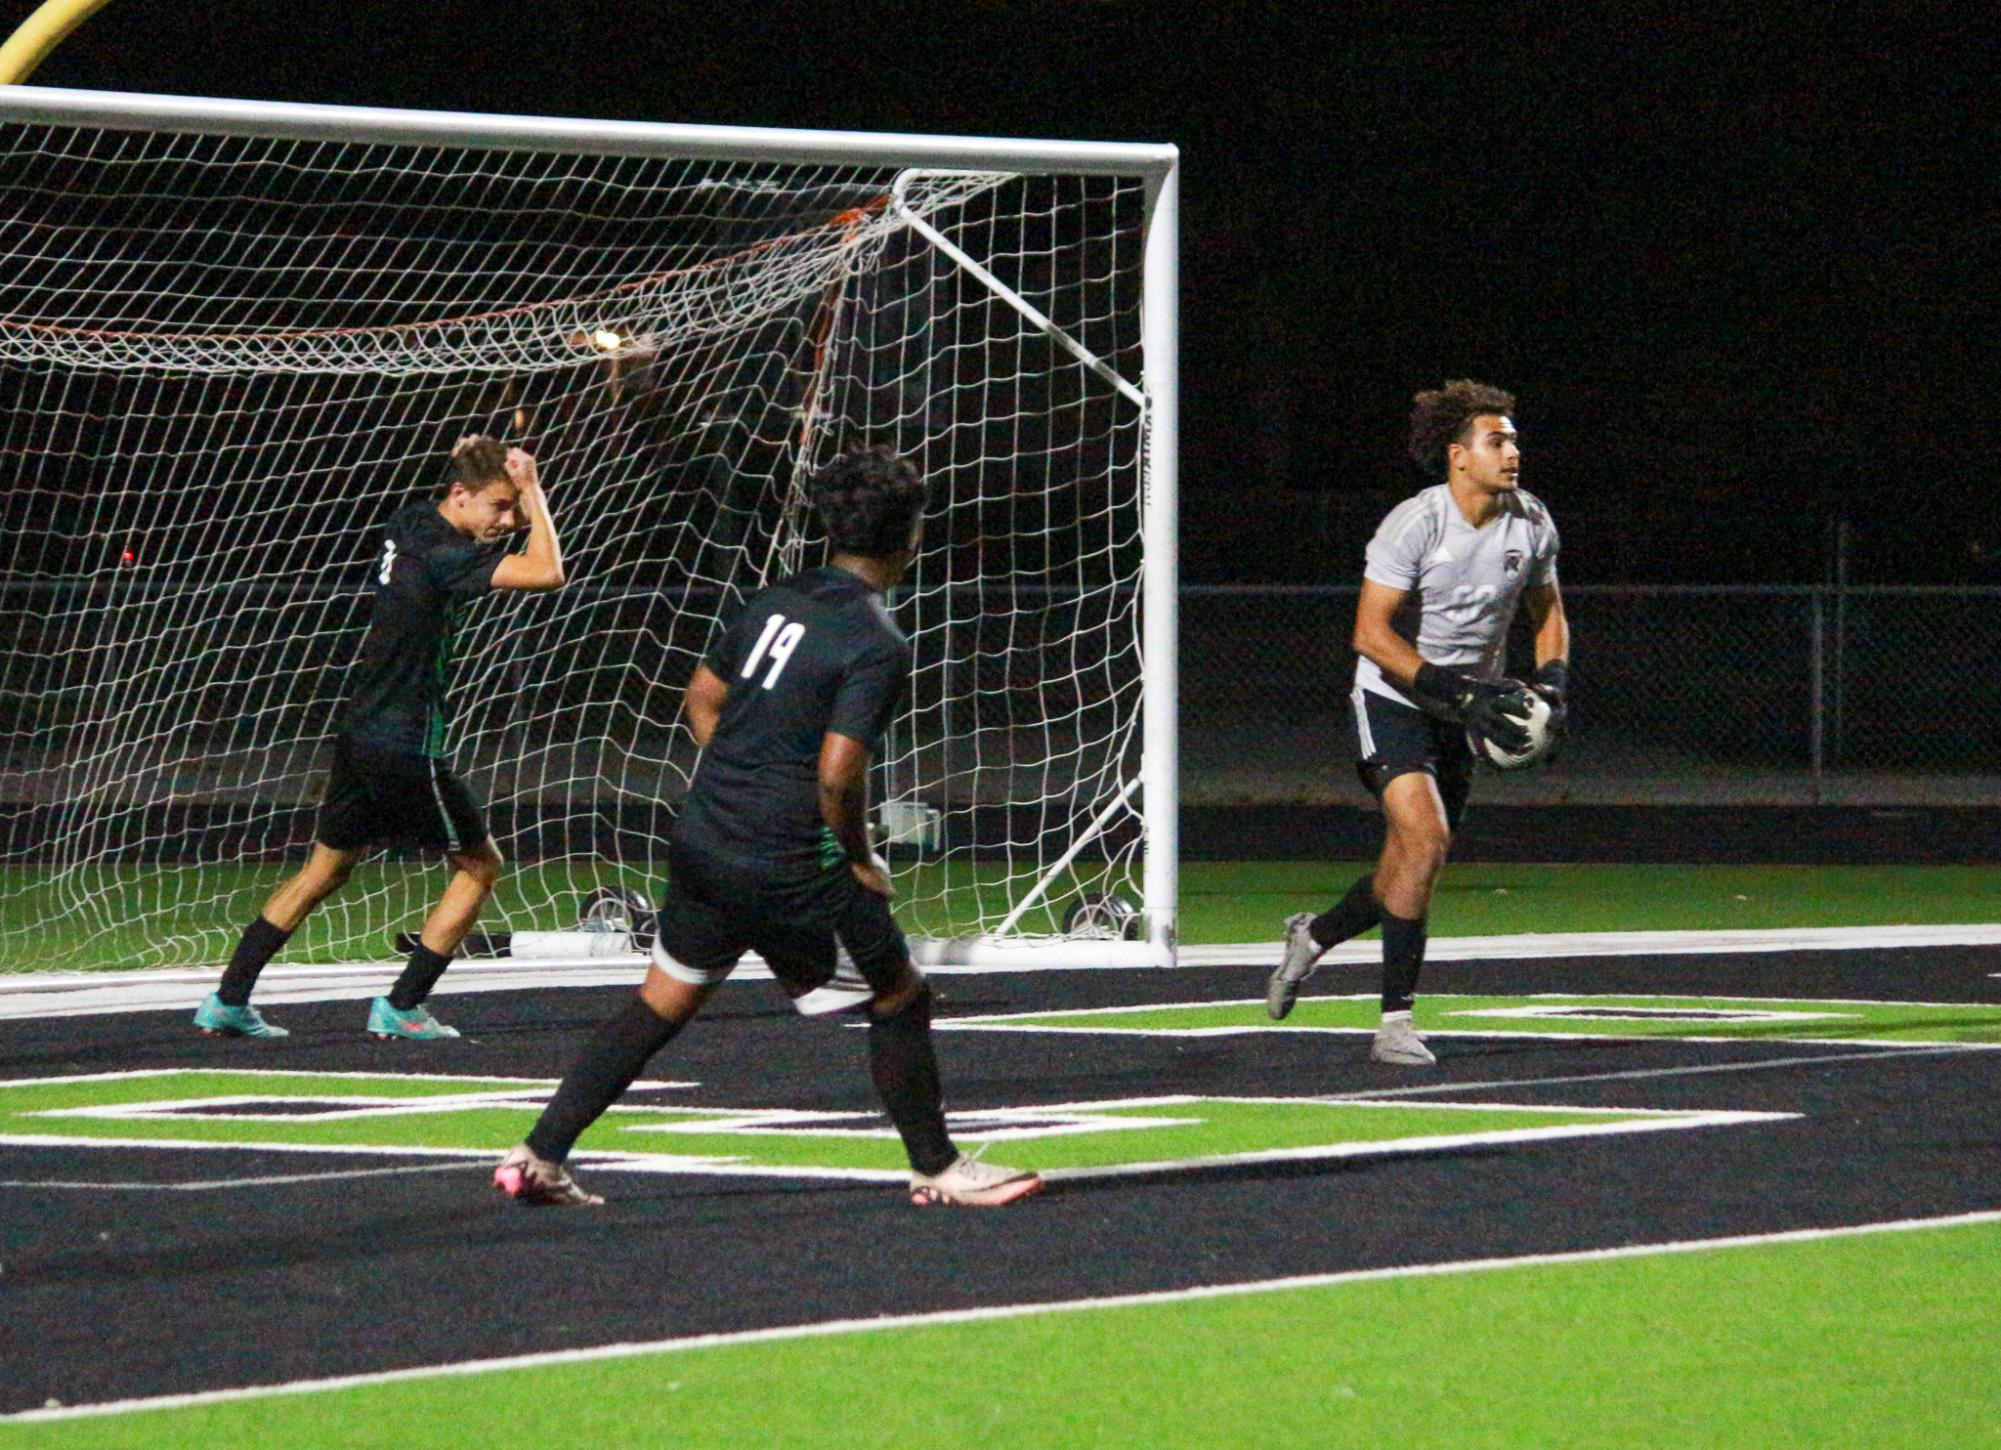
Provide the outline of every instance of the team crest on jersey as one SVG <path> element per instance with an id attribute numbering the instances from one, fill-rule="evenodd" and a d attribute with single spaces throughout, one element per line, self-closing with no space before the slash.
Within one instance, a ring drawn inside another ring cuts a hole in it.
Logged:
<path id="1" fill-rule="evenodd" d="M 1503 561 L 1505 574 L 1511 577 L 1520 572 L 1525 558 L 1524 551 L 1512 549 L 1505 552 Z"/>

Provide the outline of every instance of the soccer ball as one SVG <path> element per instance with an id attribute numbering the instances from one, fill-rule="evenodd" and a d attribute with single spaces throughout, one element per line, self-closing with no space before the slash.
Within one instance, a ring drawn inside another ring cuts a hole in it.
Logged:
<path id="1" fill-rule="evenodd" d="M 1492 768 L 1505 771 L 1525 768 L 1537 762 L 1549 752 L 1553 739 L 1550 724 L 1552 713 L 1549 703 L 1543 696 L 1522 686 L 1521 691 L 1529 701 L 1529 718 L 1521 723 L 1529 736 L 1529 746 L 1519 753 L 1507 751 L 1472 729 L 1467 732 L 1468 743 L 1476 758 Z"/>
<path id="2" fill-rule="evenodd" d="M 650 951 L 657 928 L 657 913 L 643 894 L 626 887 L 614 886 L 599 888 L 582 899 L 577 930 L 587 933 L 625 933 L 632 937 L 634 946 L 643 951 Z"/>
<path id="3" fill-rule="evenodd" d="M 1092 940 L 1136 940 L 1140 937 L 1142 924 L 1138 910 L 1128 898 L 1116 892 L 1099 895 L 1093 894 L 1082 896 L 1071 906 L 1064 918 L 1064 933 L 1073 938 Z"/>

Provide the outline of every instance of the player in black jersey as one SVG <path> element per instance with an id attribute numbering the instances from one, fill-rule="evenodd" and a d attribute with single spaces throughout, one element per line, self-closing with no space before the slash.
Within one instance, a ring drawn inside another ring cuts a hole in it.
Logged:
<path id="1" fill-rule="evenodd" d="M 842 946 L 868 988 L 870 1074 L 910 1157 L 913 1202 L 995 1206 L 1039 1189 L 1039 1176 L 962 1157 L 947 1136 L 930 1025 L 931 994 L 889 909 L 890 882 L 866 829 L 868 761 L 907 685 L 912 653 L 880 597 L 903 576 L 921 540 L 925 486 L 914 465 L 883 448 L 849 450 L 812 479 L 812 499 L 828 535 L 831 559 L 752 595 L 693 676 L 686 695 L 687 716 L 704 756 L 674 832 L 652 966 L 636 997 L 595 1033 L 523 1144 L 496 1169 L 495 1186 L 526 1203 L 596 1205 L 562 1166 L 579 1135 L 603 1114 L 730 973 L 745 950 L 755 947 L 794 1001 L 829 990 Z"/>
<path id="2" fill-rule="evenodd" d="M 423 1004 L 494 887 L 503 865 L 478 800 L 449 767 L 444 697 L 449 684 L 455 631 L 468 605 L 492 590 L 547 591 L 564 583 L 561 547 L 530 454 L 472 434 L 452 449 L 453 477 L 440 499 L 412 503 L 390 518 L 370 579 L 374 611 L 337 724 L 333 764 L 308 864 L 277 890 L 244 933 L 219 986 L 199 1007 L 194 1023 L 210 1034 L 273 1038 L 288 1035 L 248 1004 L 259 972 L 317 904 L 342 886 L 359 860 L 380 845 L 394 843 L 443 849 L 455 871 L 390 994 L 372 1001 L 367 1030 L 383 1038 L 438 1039 L 460 1035 L 431 1016 Z M 513 539 L 525 524 L 526 549 L 511 553 Z"/>

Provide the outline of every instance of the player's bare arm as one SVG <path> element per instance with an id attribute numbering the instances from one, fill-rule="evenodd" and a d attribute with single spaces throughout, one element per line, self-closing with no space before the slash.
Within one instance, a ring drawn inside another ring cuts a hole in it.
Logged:
<path id="1" fill-rule="evenodd" d="M 1570 634 L 1559 585 L 1552 583 L 1528 588 L 1524 594 L 1524 600 L 1536 625 L 1535 656 L 1538 669 L 1553 661 L 1567 662 L 1570 652 Z"/>
<path id="2" fill-rule="evenodd" d="M 818 798 L 821 817 L 842 848 L 857 879 L 868 889 L 888 898 L 893 892 L 886 870 L 871 849 L 867 829 L 869 749 L 865 744 L 836 731 L 824 735 L 818 765 Z"/>
<path id="3" fill-rule="evenodd" d="M 729 684 L 704 663 L 698 666 L 685 692 L 684 705 L 690 730 L 698 747 L 706 749 L 714 735 L 729 693 Z"/>
<path id="4" fill-rule="evenodd" d="M 504 467 L 517 489 L 516 506 L 527 525 L 528 539 L 524 552 L 503 557 L 496 566 L 490 583 L 495 590 L 542 592 L 562 587 L 566 579 L 560 540 L 540 482 L 535 458 L 521 448 L 512 448 L 507 451 Z"/>
<path id="5" fill-rule="evenodd" d="M 1414 646 L 1395 630 L 1394 621 L 1409 592 L 1364 578 L 1352 640 L 1353 649 L 1380 667 L 1398 687 L 1408 691 L 1425 662 Z"/>

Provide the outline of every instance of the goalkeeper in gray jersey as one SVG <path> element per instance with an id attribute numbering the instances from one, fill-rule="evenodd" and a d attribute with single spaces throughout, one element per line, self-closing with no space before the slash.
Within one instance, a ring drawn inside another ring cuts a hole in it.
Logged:
<path id="1" fill-rule="evenodd" d="M 1526 600 L 1536 624 L 1534 690 L 1550 702 L 1552 730 L 1562 728 L 1570 637 L 1556 577 L 1557 532 L 1544 505 L 1519 487 L 1520 452 L 1509 393 L 1462 379 L 1416 395 L 1410 434 L 1410 456 L 1440 482 L 1393 508 L 1369 544 L 1352 643 L 1359 657 L 1351 696 L 1360 778 L 1381 803 L 1386 835 L 1377 866 L 1324 913 L 1300 913 L 1287 920 L 1284 959 L 1268 984 L 1269 1015 L 1284 1019 L 1316 962 L 1334 945 L 1380 924 L 1383 947 L 1382 1020 L 1371 1051 L 1377 1061 L 1422 1067 L 1436 1060 L 1410 1025 L 1433 888 L 1468 798 L 1473 760 L 1469 730 L 1512 752 L 1527 745 L 1525 690 L 1503 674 L 1506 638 L 1519 604 Z"/>

